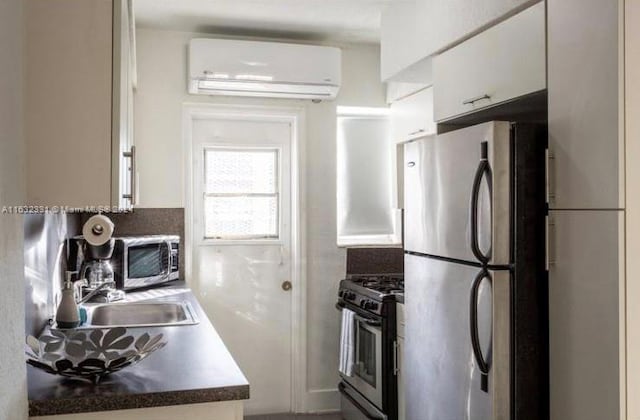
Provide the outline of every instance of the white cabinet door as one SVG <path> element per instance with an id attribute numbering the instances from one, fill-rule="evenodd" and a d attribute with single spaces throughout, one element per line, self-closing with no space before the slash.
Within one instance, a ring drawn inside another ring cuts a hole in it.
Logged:
<path id="1" fill-rule="evenodd" d="M 132 0 L 94 0 L 83 2 L 71 0 L 26 1 L 26 46 L 27 56 L 25 93 L 26 97 L 27 157 L 27 205 L 86 207 L 111 206 L 130 208 L 133 202 L 125 196 L 135 196 L 135 177 L 131 176 L 135 158 L 131 156 L 133 141 L 133 86 L 135 73 L 132 66 L 134 54 L 133 35 Z"/>
<path id="2" fill-rule="evenodd" d="M 619 311 L 621 265 L 623 217 L 623 211 L 554 211 L 551 216 L 554 224 L 550 228 L 550 256 L 549 291 L 550 365 L 550 399 L 552 420 L 591 420 L 618 419 L 620 402 Z"/>
<path id="3" fill-rule="evenodd" d="M 391 104 L 391 125 L 392 139 L 394 143 L 401 143 L 409 140 L 436 133 L 436 126 L 433 116 L 433 89 L 429 87 Z"/>
<path id="4" fill-rule="evenodd" d="M 134 87 L 135 73 L 134 64 L 135 60 L 134 31 L 132 0 L 114 0 L 114 31 L 113 36 L 114 50 L 113 71 L 112 150 L 112 183 L 111 200 L 114 206 L 122 208 L 131 208 L 137 201 L 136 151 L 133 139 L 133 125 Z"/>
<path id="5" fill-rule="evenodd" d="M 111 159 L 112 19 L 112 0 L 77 1 L 73 0 L 25 1 L 25 102 L 27 201 L 29 205 L 82 207 L 89 206 L 109 206 L 111 202 Z"/>
<path id="6" fill-rule="evenodd" d="M 434 108 L 435 118 L 438 122 L 541 90 L 546 89 L 545 24 L 545 3 L 539 3 L 434 58 Z"/>
<path id="7" fill-rule="evenodd" d="M 416 0 L 416 36 L 422 52 L 422 56 L 428 56 L 441 51 L 473 35 L 512 14 L 540 0 L 490 0 L 478 1 L 460 0 Z"/>
<path id="8" fill-rule="evenodd" d="M 122 410 L 102 411 L 95 412 L 63 415 L 30 417 L 31 420 L 147 420 L 174 420 L 177 418 L 187 418 L 190 420 L 243 420 L 243 401 L 221 401 L 217 402 L 144 408 Z"/>
<path id="9" fill-rule="evenodd" d="M 574 209 L 587 208 L 615 209 L 624 207 L 623 184 L 622 135 L 619 131 L 620 105 L 621 96 L 619 88 L 621 66 L 619 52 L 620 6 L 618 0 L 548 0 L 548 50 L 549 146 L 553 156 L 550 163 L 553 174 L 553 186 L 554 198 L 549 201 L 552 208 Z"/>

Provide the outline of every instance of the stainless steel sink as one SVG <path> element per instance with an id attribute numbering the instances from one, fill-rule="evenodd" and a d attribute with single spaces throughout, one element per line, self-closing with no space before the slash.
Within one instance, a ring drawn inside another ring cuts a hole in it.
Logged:
<path id="1" fill-rule="evenodd" d="M 165 326 L 194 325 L 199 322 L 191 305 L 187 302 L 174 303 L 174 302 L 151 302 L 149 303 L 125 303 L 107 304 L 90 307 L 87 307 L 87 323 L 81 327 L 87 328 L 98 327 L 142 327 Z"/>

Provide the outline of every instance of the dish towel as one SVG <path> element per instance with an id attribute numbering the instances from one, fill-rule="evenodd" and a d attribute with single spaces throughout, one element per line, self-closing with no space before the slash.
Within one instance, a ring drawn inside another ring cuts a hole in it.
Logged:
<path id="1" fill-rule="evenodd" d="M 349 377 L 353 376 L 355 344 L 355 330 L 354 326 L 355 318 L 355 312 L 346 308 L 342 308 L 342 321 L 340 343 L 340 349 L 339 372 Z"/>

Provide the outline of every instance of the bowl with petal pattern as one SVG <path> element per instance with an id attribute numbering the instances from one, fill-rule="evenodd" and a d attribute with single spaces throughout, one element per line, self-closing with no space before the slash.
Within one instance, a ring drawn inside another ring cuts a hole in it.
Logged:
<path id="1" fill-rule="evenodd" d="M 162 348 L 167 344 L 161 333 L 153 336 L 137 328 L 133 333 L 122 327 L 108 329 L 78 330 L 64 330 L 48 329 L 38 338 L 27 336 L 25 351 L 27 358 L 26 362 L 32 366 L 48 373 L 97 383 L 105 376 L 133 365 L 143 360 L 154 352 Z"/>

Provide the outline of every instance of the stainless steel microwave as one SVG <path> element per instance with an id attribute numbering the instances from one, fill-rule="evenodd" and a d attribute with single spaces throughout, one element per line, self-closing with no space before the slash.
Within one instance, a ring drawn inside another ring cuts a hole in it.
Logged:
<path id="1" fill-rule="evenodd" d="M 116 237 L 114 250 L 111 261 L 114 272 L 114 278 L 118 289 L 128 290 L 148 287 L 179 279 L 179 264 L 180 254 L 179 250 L 180 238 L 174 235 L 145 235 L 147 236 Z"/>

